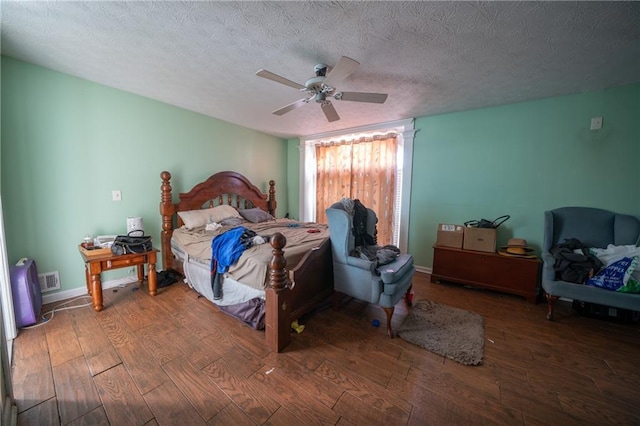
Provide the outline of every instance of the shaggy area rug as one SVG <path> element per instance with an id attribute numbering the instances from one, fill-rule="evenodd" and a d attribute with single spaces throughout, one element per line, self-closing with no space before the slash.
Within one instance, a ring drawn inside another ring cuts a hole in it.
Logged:
<path id="1" fill-rule="evenodd" d="M 482 363 L 484 342 L 484 321 L 482 317 L 475 313 L 425 300 L 416 301 L 398 331 L 400 337 L 416 345 L 466 365 L 478 365 Z"/>

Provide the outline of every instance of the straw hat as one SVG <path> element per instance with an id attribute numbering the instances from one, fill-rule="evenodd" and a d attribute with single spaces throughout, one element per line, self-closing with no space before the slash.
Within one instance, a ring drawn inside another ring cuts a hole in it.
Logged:
<path id="1" fill-rule="evenodd" d="M 507 245 L 500 248 L 499 253 L 506 256 L 508 256 L 534 258 L 537 257 L 533 254 L 534 250 L 533 248 L 527 246 L 526 240 L 518 238 L 513 238 L 508 241 Z"/>

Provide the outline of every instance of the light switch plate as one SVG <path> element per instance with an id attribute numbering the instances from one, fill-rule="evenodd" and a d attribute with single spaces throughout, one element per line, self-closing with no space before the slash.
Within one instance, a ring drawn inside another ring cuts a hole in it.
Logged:
<path id="1" fill-rule="evenodd" d="M 593 130 L 598 130 L 602 128 L 603 120 L 603 118 L 601 117 L 596 117 L 591 119 L 591 125 L 590 129 Z"/>

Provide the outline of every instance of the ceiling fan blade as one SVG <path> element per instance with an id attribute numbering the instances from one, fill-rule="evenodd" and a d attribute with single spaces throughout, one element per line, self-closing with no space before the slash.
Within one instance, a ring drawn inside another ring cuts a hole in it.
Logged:
<path id="1" fill-rule="evenodd" d="M 327 100 L 321 104 L 322 111 L 323 111 L 328 121 L 331 122 L 339 120 L 340 118 L 331 102 Z"/>
<path id="2" fill-rule="evenodd" d="M 283 77 L 266 70 L 262 69 L 255 74 L 258 76 L 280 83 L 291 87 L 299 90 L 306 89 L 306 87 L 298 83 L 292 81 Z"/>
<path id="3" fill-rule="evenodd" d="M 388 94 L 376 93 L 354 92 L 341 92 L 340 98 L 336 96 L 336 99 L 347 101 L 365 102 L 372 103 L 377 103 L 381 104 L 385 102 L 387 98 Z"/>
<path id="4" fill-rule="evenodd" d="M 360 63 L 350 58 L 343 55 L 338 62 L 329 73 L 324 80 L 324 84 L 328 86 L 335 87 L 336 83 L 342 80 L 347 77 L 358 67 L 359 64 Z"/>
<path id="5" fill-rule="evenodd" d="M 284 115 L 284 114 L 300 107 L 309 102 L 309 99 L 305 98 L 304 98 L 288 105 L 277 110 L 272 112 L 272 114 L 280 116 Z"/>

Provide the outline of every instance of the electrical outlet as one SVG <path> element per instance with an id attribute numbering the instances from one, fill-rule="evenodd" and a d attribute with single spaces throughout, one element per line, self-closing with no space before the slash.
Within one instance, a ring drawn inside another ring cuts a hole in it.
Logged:
<path id="1" fill-rule="evenodd" d="M 596 117 L 591 119 L 591 125 L 590 129 L 593 130 L 598 130 L 602 128 L 603 120 L 603 118 L 601 117 Z"/>
<path id="2" fill-rule="evenodd" d="M 120 190 L 112 190 L 112 200 L 115 201 L 121 201 L 122 199 L 122 195 Z"/>

